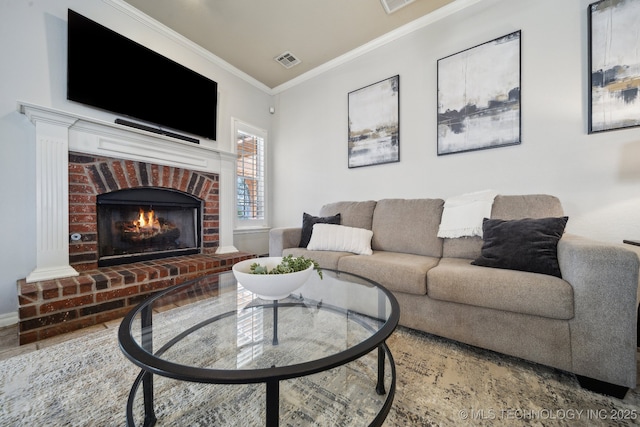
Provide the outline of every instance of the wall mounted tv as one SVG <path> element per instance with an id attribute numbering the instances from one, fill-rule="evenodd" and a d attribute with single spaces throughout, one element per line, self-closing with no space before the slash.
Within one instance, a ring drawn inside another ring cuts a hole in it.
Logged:
<path id="1" fill-rule="evenodd" d="M 155 125 L 154 127 L 136 126 L 145 129 L 176 136 L 165 128 L 210 139 L 216 140 L 217 106 L 217 83 L 69 9 L 68 21 L 67 99 Z M 198 143 L 195 138 L 184 138 Z M 129 121 L 115 120 L 121 124 Z"/>

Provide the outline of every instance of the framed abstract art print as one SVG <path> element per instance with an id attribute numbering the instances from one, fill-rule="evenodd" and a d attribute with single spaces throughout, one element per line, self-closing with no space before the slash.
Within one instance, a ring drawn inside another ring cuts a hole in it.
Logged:
<path id="1" fill-rule="evenodd" d="M 589 76 L 589 133 L 599 132 L 640 126 L 640 39 L 637 34 L 640 23 L 640 0 L 603 0 L 589 5 L 589 61 L 590 65 Z"/>
<path id="2" fill-rule="evenodd" d="M 521 32 L 518 31 L 438 60 L 437 65 L 438 102 L 437 109 L 437 155 L 443 155 L 520 144 L 521 140 L 521 108 L 520 97 L 521 75 L 520 68 Z"/>
<path id="3" fill-rule="evenodd" d="M 348 94 L 348 167 L 350 168 L 395 162 L 399 162 L 399 75 L 389 78 L 354 91 Z"/>

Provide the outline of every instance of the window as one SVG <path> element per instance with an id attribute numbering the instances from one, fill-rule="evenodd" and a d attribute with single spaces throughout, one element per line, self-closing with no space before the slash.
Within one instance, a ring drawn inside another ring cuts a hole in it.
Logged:
<path id="1" fill-rule="evenodd" d="M 266 133 L 239 122 L 235 122 L 235 127 L 237 162 L 237 185 L 236 189 L 237 211 L 237 226 L 242 227 L 257 227 L 266 226 L 265 164 L 265 147 Z"/>

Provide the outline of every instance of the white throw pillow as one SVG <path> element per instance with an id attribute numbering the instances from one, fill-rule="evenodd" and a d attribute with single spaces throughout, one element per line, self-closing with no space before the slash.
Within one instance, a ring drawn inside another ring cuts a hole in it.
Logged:
<path id="1" fill-rule="evenodd" d="M 320 250 L 350 252 L 362 255 L 372 255 L 371 243 L 373 232 L 370 230 L 339 225 L 318 223 L 313 226 L 311 238 L 307 247 L 308 250 Z"/>

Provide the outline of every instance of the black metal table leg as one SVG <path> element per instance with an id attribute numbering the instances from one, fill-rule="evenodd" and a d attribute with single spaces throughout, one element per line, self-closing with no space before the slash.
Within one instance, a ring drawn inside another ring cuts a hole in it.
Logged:
<path id="1" fill-rule="evenodd" d="M 278 339 L 278 301 L 274 299 L 273 304 L 274 302 L 273 313 L 273 334 L 272 345 L 277 345 L 279 344 Z"/>
<path id="2" fill-rule="evenodd" d="M 279 380 L 271 380 L 266 382 L 266 427 L 277 427 L 279 424 Z"/>
<path id="3" fill-rule="evenodd" d="M 376 386 L 376 391 L 378 395 L 382 395 L 386 394 L 384 383 L 385 369 L 385 360 L 386 356 L 382 345 L 378 347 L 378 378 Z"/>
<path id="4" fill-rule="evenodd" d="M 279 381 L 277 380 L 266 381 L 266 427 L 277 427 L 279 424 Z M 278 345 L 278 301 L 273 299 L 273 332 L 272 345 Z"/>
<path id="5" fill-rule="evenodd" d="M 155 413 L 153 402 L 154 398 L 153 381 L 153 374 L 150 372 L 145 372 L 143 376 L 143 389 L 145 416 L 144 423 L 144 427 L 149 427 L 154 426 L 157 420 Z M 141 311 L 141 333 L 142 331 L 141 342 L 142 346 L 147 352 L 152 353 L 153 351 L 152 328 L 152 309 L 148 306 Z"/>
<path id="6" fill-rule="evenodd" d="M 383 395 L 387 393 L 384 386 L 385 364 L 385 352 L 381 344 L 378 348 L 378 378 L 376 386 L 376 391 L 378 395 Z M 378 313 L 380 319 L 386 319 L 386 299 L 380 294 L 378 297 Z"/>

